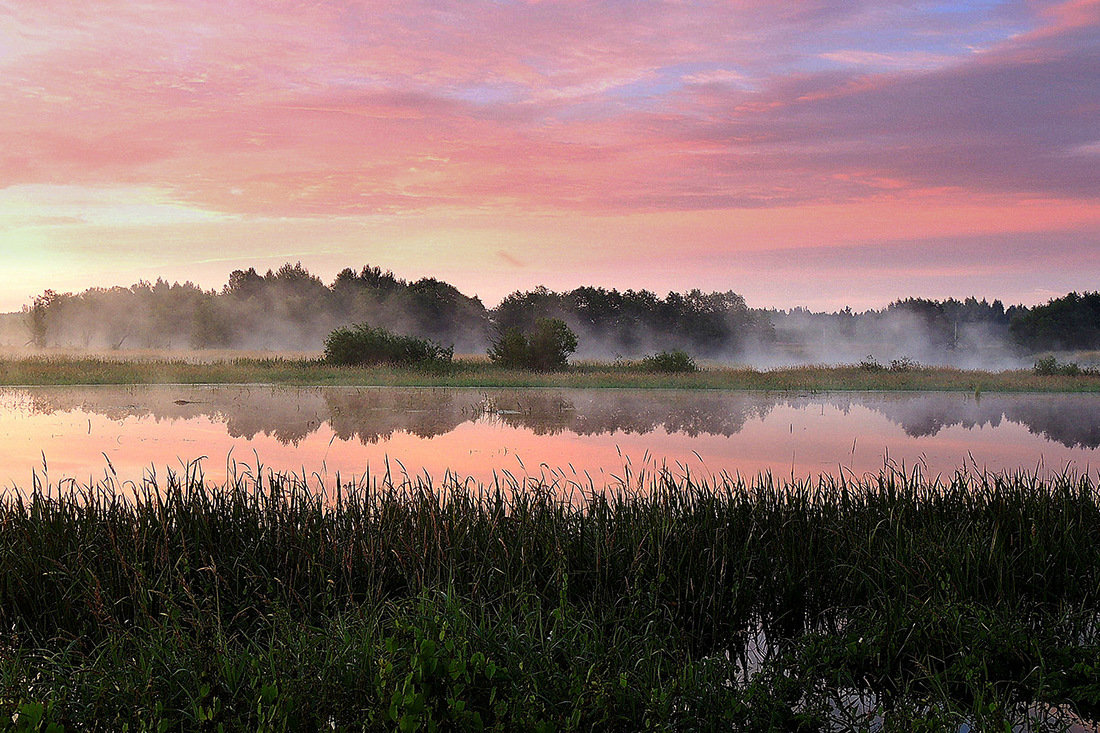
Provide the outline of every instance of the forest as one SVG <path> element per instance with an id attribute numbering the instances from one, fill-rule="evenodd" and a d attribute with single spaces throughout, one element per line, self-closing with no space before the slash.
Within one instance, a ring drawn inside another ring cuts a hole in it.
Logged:
<path id="1" fill-rule="evenodd" d="M 376 266 L 343 270 L 328 284 L 297 262 L 261 274 L 254 268 L 233 271 L 221 290 L 206 290 L 190 282 L 142 281 L 129 287 L 93 288 L 77 293 L 43 292 L 22 312 L 28 346 L 103 349 L 201 349 L 220 348 L 304 351 L 319 350 L 327 334 L 339 327 L 360 323 L 430 340 L 459 353 L 483 353 L 497 335 L 511 329 L 530 330 L 539 319 L 560 318 L 578 335 L 577 358 L 633 358 L 660 349 L 682 349 L 697 357 L 754 362 L 765 366 L 804 363 L 849 363 L 871 354 L 881 360 L 905 356 L 925 363 L 992 367 L 1042 351 L 1100 349 L 1100 293 L 1072 293 L 1032 308 L 981 299 L 900 299 L 879 310 L 823 312 L 750 308 L 737 292 L 669 292 L 664 298 L 651 291 L 583 286 L 564 293 L 541 287 L 511 293 L 492 309 L 448 283 L 430 277 L 408 282 Z"/>

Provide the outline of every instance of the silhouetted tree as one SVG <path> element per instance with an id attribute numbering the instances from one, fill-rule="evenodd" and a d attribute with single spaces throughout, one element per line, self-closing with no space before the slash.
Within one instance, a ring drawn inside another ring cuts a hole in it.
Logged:
<path id="1" fill-rule="evenodd" d="M 1015 315 L 1011 324 L 1011 333 L 1021 345 L 1034 349 L 1100 349 L 1100 292 L 1086 292 L 1082 294 L 1072 292 L 1061 298 L 1052 299 L 1046 304 Z"/>
<path id="2" fill-rule="evenodd" d="M 542 318 L 536 320 L 533 330 L 528 334 L 524 334 L 517 328 L 508 328 L 492 343 L 487 353 L 491 361 L 505 367 L 529 369 L 540 371 L 551 371 L 566 367 L 568 358 L 577 348 L 577 337 L 564 321 L 557 319 L 549 319 Z"/>
<path id="3" fill-rule="evenodd" d="M 41 294 L 35 297 L 30 306 L 24 309 L 28 316 L 27 320 L 28 328 L 31 334 L 31 341 L 34 346 L 41 348 L 46 346 L 50 329 L 51 307 L 55 305 L 60 296 L 53 290 L 48 289 Z"/>
<path id="4" fill-rule="evenodd" d="M 140 282 L 128 288 L 92 288 L 76 294 L 45 291 L 24 308 L 24 322 L 33 345 L 169 348 L 184 343 L 205 347 L 318 349 L 326 333 L 341 326 L 361 322 L 414 337 L 453 344 L 460 353 L 485 350 L 492 332 L 503 335 L 515 330 L 529 340 L 541 320 L 559 320 L 579 339 L 584 355 L 603 356 L 611 353 L 631 356 L 678 349 L 702 357 L 735 357 L 755 348 L 765 351 L 778 345 L 790 353 L 826 353 L 838 342 L 847 343 L 858 357 L 869 353 L 888 360 L 878 349 L 884 346 L 918 359 L 950 353 L 957 357 L 980 353 L 994 344 L 1037 350 L 1100 348 L 1100 293 L 1072 293 L 1035 308 L 973 298 L 938 300 L 915 298 L 900 299 L 879 310 L 813 313 L 802 307 L 787 311 L 750 309 L 736 292 L 670 292 L 663 298 L 650 291 L 583 286 L 561 294 L 542 286 L 512 293 L 493 309 L 435 277 L 408 282 L 376 266 L 342 269 L 328 286 L 299 263 L 287 263 L 262 275 L 254 268 L 234 270 L 220 291 L 205 291 L 191 283 Z"/>

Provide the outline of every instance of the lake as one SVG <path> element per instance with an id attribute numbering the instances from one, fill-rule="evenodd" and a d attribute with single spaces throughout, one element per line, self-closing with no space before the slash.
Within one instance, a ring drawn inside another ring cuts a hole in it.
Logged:
<path id="1" fill-rule="evenodd" d="M 814 394 L 655 390 L 386 388 L 235 386 L 145 386 L 141 387 L 33 387 L 0 389 L 0 479 L 4 486 L 30 487 L 32 472 L 46 473 L 53 484 L 67 477 L 86 484 L 114 471 L 121 480 L 139 479 L 150 469 L 180 468 L 180 461 L 202 458 L 203 473 L 212 480 L 224 478 L 229 460 L 323 478 L 380 476 L 388 464 L 391 475 L 427 473 L 438 480 L 446 471 L 485 482 L 497 475 L 552 477 L 605 487 L 661 466 L 698 475 L 771 473 L 783 477 L 876 472 L 887 463 L 909 469 L 920 463 L 927 475 L 948 474 L 961 467 L 1048 473 L 1090 470 L 1100 443 L 1100 396 L 1091 395 L 928 393 L 834 393 Z"/>

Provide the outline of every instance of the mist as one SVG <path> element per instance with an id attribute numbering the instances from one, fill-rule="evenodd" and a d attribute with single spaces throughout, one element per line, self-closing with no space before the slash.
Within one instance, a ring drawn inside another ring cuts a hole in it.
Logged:
<path id="1" fill-rule="evenodd" d="M 1040 307 L 1004 306 L 999 300 L 907 298 L 879 310 L 814 312 L 798 307 L 789 310 L 753 309 L 734 291 L 705 293 L 698 290 L 659 296 L 653 292 L 584 287 L 561 293 L 541 287 L 512 293 L 493 309 L 449 284 L 429 277 L 409 282 L 377 267 L 342 270 L 329 285 L 298 264 L 287 264 L 274 271 L 235 270 L 221 290 L 204 290 L 189 282 L 141 281 L 128 288 L 92 288 L 79 293 L 43 292 L 19 313 L 0 317 L 0 343 L 44 349 L 120 351 L 242 350 L 260 352 L 319 353 L 331 330 L 358 322 L 454 347 L 457 354 L 484 354 L 495 337 L 510 328 L 529 331 L 540 318 L 561 318 L 579 337 L 574 360 L 632 360 L 655 352 L 679 349 L 704 362 L 764 369 L 800 365 L 878 364 L 886 368 L 920 365 L 995 370 L 1030 367 L 1035 353 L 1063 349 L 1100 348 L 1100 294 L 1071 294 Z"/>
<path id="2" fill-rule="evenodd" d="M 252 269 L 234 271 L 221 291 L 205 291 L 190 283 L 140 282 L 128 288 L 93 288 L 77 294 L 48 291 L 36 298 L 22 313 L 26 344 L 41 348 L 69 348 L 99 350 L 156 349 L 229 349 L 282 352 L 319 352 L 326 336 L 337 327 L 361 322 L 455 346 L 462 353 L 482 352 L 488 342 L 488 312 L 477 298 L 466 297 L 449 284 L 428 278 L 410 283 L 368 266 L 358 273 L 348 269 L 341 272 L 330 287 L 298 264 L 261 274 Z"/>
<path id="3" fill-rule="evenodd" d="M 770 312 L 770 319 L 775 327 L 775 341 L 768 344 L 754 344 L 742 354 L 744 363 L 761 368 L 815 364 L 827 365 L 864 363 L 884 366 L 914 364 L 995 371 L 1031 367 L 1030 355 L 1014 339 L 1011 329 L 1012 319 L 1021 308 L 1017 305 L 1007 310 L 999 303 L 969 299 L 938 301 L 914 299 L 898 301 L 883 309 L 854 313 L 847 309 L 834 313 L 812 313 L 803 309 Z"/>

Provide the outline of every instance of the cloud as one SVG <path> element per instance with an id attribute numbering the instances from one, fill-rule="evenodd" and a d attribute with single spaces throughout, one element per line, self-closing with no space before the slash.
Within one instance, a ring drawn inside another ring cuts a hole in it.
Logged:
<path id="1" fill-rule="evenodd" d="M 524 273 L 542 273 L 580 261 L 596 230 L 609 269 L 644 249 L 638 268 L 706 249 L 731 261 L 735 252 L 859 243 L 905 240 L 889 257 L 922 251 L 914 227 L 925 227 L 928 237 L 1058 232 L 1086 221 L 1094 238 L 1100 202 L 1095 166 L 1100 98 L 1100 4 L 1094 0 L 966 4 L 850 2 L 775 3 L 758 0 L 524 2 L 486 0 L 337 2 L 110 0 L 84 5 L 54 0 L 10 0 L 0 8 L 0 137 L 0 187 L 27 200 L 32 213 L 0 210 L 0 226 L 60 225 L 74 220 L 98 227 L 160 221 L 164 236 L 195 243 L 183 228 L 203 226 L 201 217 L 225 217 L 238 237 L 251 222 L 267 235 L 270 221 L 295 220 L 323 246 L 319 232 L 349 243 L 378 220 L 401 221 L 431 242 L 424 220 L 453 233 L 464 215 L 478 218 L 479 267 L 500 267 L 523 246 Z M 57 203 L 58 191 L 100 192 L 97 198 Z M 547 219 L 578 222 L 564 234 L 543 226 Z M 727 279 L 729 268 L 688 272 Z M 392 256 L 410 257 L 408 237 Z M 535 226 L 540 237 L 523 238 L 524 226 Z M 500 249 L 504 236 L 524 243 Z M 937 263 L 950 252 L 933 248 Z"/>
<path id="2" fill-rule="evenodd" d="M 0 228 L 4 229 L 25 227 L 91 225 L 123 225 L 166 226 L 217 221 L 226 218 L 216 213 L 196 208 L 171 199 L 165 192 L 146 187 L 87 187 L 83 186 L 30 184 L 11 186 L 0 190 Z"/>
<path id="3" fill-rule="evenodd" d="M 497 256 L 508 265 L 515 268 L 524 268 L 526 265 L 523 261 L 503 250 L 497 251 Z"/>
<path id="4" fill-rule="evenodd" d="M 775 206 L 880 195 L 883 179 L 920 189 L 932 186 L 1090 198 L 1097 194 L 1089 161 L 1064 155 L 1094 143 L 1100 81 L 1094 2 L 954 13 L 948 21 L 907 5 L 808 3 L 790 9 L 763 2 L 634 4 L 608 1 L 588 3 L 319 3 L 315 4 L 112 2 L 64 14 L 50 3 L 14 2 L 14 20 L 37 52 L 6 60 L 3 87 L 17 103 L 0 112 L 0 130 L 19 152 L 0 158 L 0 184 L 150 185 L 174 190 L 197 205 L 238 213 L 305 215 L 415 211 L 444 204 L 613 211 Z"/>

